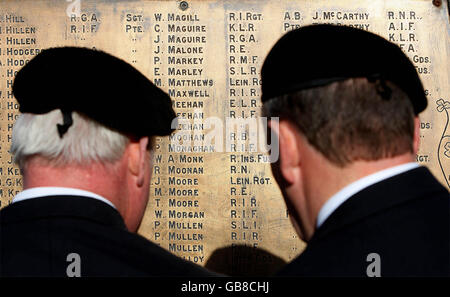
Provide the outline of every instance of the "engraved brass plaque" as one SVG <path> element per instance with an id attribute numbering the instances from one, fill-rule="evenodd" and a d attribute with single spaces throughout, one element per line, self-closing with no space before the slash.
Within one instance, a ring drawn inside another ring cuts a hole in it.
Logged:
<path id="1" fill-rule="evenodd" d="M 8 152 L 10 146 L 12 126 L 18 113 L 18 106 L 11 93 L 11 86 L 16 72 L 41 50 L 50 47 L 69 45 L 99 48 L 129 62 L 169 93 L 173 100 L 173 106 L 181 120 L 172 137 L 159 138 L 153 160 L 153 174 L 149 204 L 139 232 L 147 238 L 181 257 L 212 269 L 230 273 L 262 275 L 272 272 L 298 255 L 305 246 L 297 237 L 292 227 L 280 192 L 271 174 L 268 154 L 260 150 L 261 135 L 256 132 L 257 146 L 250 141 L 257 130 L 247 128 L 240 130 L 227 129 L 234 119 L 256 119 L 260 114 L 260 68 L 271 46 L 286 32 L 301 26 L 316 23 L 328 23 L 352 26 L 377 33 L 398 44 L 414 63 L 426 89 L 429 105 L 421 117 L 421 147 L 416 161 L 430 168 L 440 181 L 449 188 L 450 180 L 449 74 L 450 30 L 447 1 L 438 6 L 427 0 L 347 0 L 319 1 L 315 0 L 239 1 L 159 1 L 23 0 L 19 1 L 0 1 L 0 207 L 7 206 L 22 187 L 22 179 Z M 207 140 L 213 129 L 222 135 L 222 145 L 217 138 L 215 150 Z M 68 83 L 73 88 L 83 87 L 74 81 Z M 329 51 L 340 44 L 331 44 Z"/>

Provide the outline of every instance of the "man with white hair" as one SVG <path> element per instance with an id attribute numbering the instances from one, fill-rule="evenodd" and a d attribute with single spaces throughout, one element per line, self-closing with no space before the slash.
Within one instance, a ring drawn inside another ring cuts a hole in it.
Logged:
<path id="1" fill-rule="evenodd" d="M 24 190 L 13 199 L 12 204 L 0 211 L 0 275 L 7 276 L 210 276 L 210 272 L 192 263 L 180 259 L 135 233 L 140 225 L 148 200 L 152 166 L 151 161 L 155 135 L 168 135 L 172 132 L 171 123 L 175 118 L 169 96 L 153 84 L 142 74 L 126 62 L 100 51 L 73 47 L 47 49 L 33 59 L 17 73 L 13 86 L 13 92 L 20 105 L 21 114 L 14 125 L 11 151 L 23 175 Z"/>

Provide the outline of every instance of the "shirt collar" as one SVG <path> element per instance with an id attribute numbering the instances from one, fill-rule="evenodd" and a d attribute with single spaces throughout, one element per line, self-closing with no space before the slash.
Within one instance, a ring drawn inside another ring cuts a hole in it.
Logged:
<path id="1" fill-rule="evenodd" d="M 419 167 L 418 163 L 411 162 L 409 163 L 403 164 L 379 171 L 370 175 L 364 177 L 348 185 L 335 194 L 330 198 L 326 202 L 319 211 L 316 224 L 316 228 L 319 228 L 332 213 L 342 204 L 353 195 L 367 187 L 383 180 L 415 168 Z"/>
<path id="2" fill-rule="evenodd" d="M 19 193 L 13 198 L 12 203 L 30 199 L 39 198 L 43 198 L 47 196 L 81 196 L 96 199 L 101 201 L 109 205 L 115 209 L 116 208 L 110 201 L 103 197 L 97 194 L 84 190 L 74 188 L 60 187 L 35 187 L 24 190 Z"/>

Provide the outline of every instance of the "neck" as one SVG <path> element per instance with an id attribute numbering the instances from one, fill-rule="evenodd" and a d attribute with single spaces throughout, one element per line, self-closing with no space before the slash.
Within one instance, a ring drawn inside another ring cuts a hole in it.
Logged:
<path id="1" fill-rule="evenodd" d="M 120 198 L 122 189 L 120 180 L 121 178 L 119 174 L 120 170 L 116 170 L 115 165 L 107 165 L 99 163 L 93 163 L 88 166 L 84 166 L 76 164 L 70 164 L 62 166 L 52 166 L 36 159 L 32 159 L 28 161 L 23 174 L 24 189 L 39 187 L 63 187 L 74 188 L 89 191 L 99 195 L 110 201 L 119 211 L 122 207 Z"/>
<path id="2" fill-rule="evenodd" d="M 319 165 L 315 165 L 315 169 L 306 171 L 310 174 L 305 177 L 305 194 L 307 198 L 308 210 L 309 214 L 308 218 L 308 222 L 305 223 L 307 231 L 307 238 L 311 238 L 315 230 L 318 213 L 324 204 L 335 194 L 348 185 L 362 178 L 388 168 L 412 162 L 414 159 L 412 154 L 408 153 L 400 156 L 373 161 L 356 161 L 342 168 L 335 166 L 327 161 L 319 162 Z"/>

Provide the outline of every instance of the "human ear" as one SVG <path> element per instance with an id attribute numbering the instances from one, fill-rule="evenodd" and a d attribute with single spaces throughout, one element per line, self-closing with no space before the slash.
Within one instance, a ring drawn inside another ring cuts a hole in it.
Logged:
<path id="1" fill-rule="evenodd" d="M 147 154 L 148 154 L 147 148 L 149 140 L 149 137 L 141 137 L 138 142 L 133 142 L 129 144 L 129 158 L 128 167 L 132 175 L 136 176 L 136 183 L 138 187 L 143 187 L 145 180 L 145 173 L 148 160 Z"/>
<path id="2" fill-rule="evenodd" d="M 278 135 L 279 139 L 279 149 L 280 153 L 278 166 L 279 173 L 285 182 L 289 185 L 293 184 L 300 179 L 300 159 L 301 159 L 299 147 L 299 138 L 298 131 L 293 124 L 287 121 L 281 121 L 278 123 L 272 123 L 271 128 L 275 130 Z"/>
<path id="3" fill-rule="evenodd" d="M 414 119 L 414 127 L 413 146 L 413 153 L 416 154 L 418 153 L 420 142 L 420 120 L 418 116 L 417 115 Z"/>

